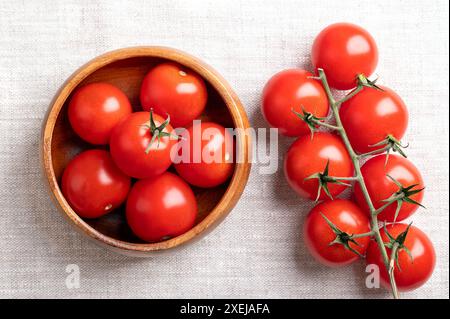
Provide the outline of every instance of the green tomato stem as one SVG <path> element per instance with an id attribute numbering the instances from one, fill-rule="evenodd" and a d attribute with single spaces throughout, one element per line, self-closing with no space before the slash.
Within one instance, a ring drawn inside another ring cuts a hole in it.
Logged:
<path id="1" fill-rule="evenodd" d="M 330 178 L 331 178 L 338 181 L 357 181 L 358 179 L 359 178 L 355 176 L 351 177 L 338 177 L 330 176 Z"/>
<path id="2" fill-rule="evenodd" d="M 371 216 L 371 230 L 378 245 L 386 268 L 389 273 L 390 266 L 390 261 L 379 230 L 377 215 L 377 211 L 374 206 L 371 199 L 361 172 L 361 167 L 359 161 L 359 157 L 355 152 L 349 140 L 339 115 L 339 106 L 350 98 L 345 97 L 338 101 L 336 101 L 329 86 L 324 70 L 318 69 L 319 77 L 326 92 L 334 117 L 335 117 L 337 129 L 351 158 L 355 171 L 356 181 L 360 184 L 361 190 L 369 208 Z M 399 298 L 397 287 L 391 284 L 391 290 L 394 298 L 397 299 Z M 362 85 L 358 85 L 358 87 L 353 91 L 348 94 L 352 97 L 361 91 L 363 87 Z M 389 274 L 390 281 L 395 283 L 395 280 L 393 272 Z"/>
<path id="3" fill-rule="evenodd" d="M 378 149 L 365 153 L 357 155 L 359 156 L 357 157 L 362 158 L 374 155 L 381 154 L 385 152 L 391 148 L 388 146 L 385 147 L 381 148 L 382 149 Z"/>
<path id="4" fill-rule="evenodd" d="M 336 126 L 328 123 L 316 120 L 312 121 L 317 125 L 323 127 L 333 130 L 339 130 L 339 127 Z"/>
<path id="5" fill-rule="evenodd" d="M 377 215 L 379 214 L 389 206 L 393 203 L 396 202 L 396 199 L 393 200 L 388 202 L 382 206 L 380 208 L 376 209 L 375 214 Z"/>
<path id="6" fill-rule="evenodd" d="M 395 299 L 399 299 L 398 291 L 394 275 L 395 263 L 397 251 L 399 248 L 399 243 L 395 242 L 391 250 L 391 254 L 389 264 L 388 272 L 390 280 L 391 288 Z"/>
<path id="7" fill-rule="evenodd" d="M 356 89 L 355 89 L 348 94 L 336 103 L 338 103 L 340 105 L 345 102 L 349 100 L 360 92 L 364 87 L 362 84 L 359 84 Z"/>

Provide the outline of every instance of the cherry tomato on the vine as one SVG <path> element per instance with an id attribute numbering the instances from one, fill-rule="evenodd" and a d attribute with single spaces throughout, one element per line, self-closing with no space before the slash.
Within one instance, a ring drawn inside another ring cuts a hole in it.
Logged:
<path id="1" fill-rule="evenodd" d="M 304 180 L 314 174 L 324 172 L 328 162 L 329 168 L 329 176 L 336 177 L 349 177 L 353 176 L 353 165 L 350 157 L 341 139 L 337 136 L 331 133 L 323 132 L 316 132 L 312 139 L 309 134 L 301 136 L 291 145 L 286 155 L 284 163 L 284 172 L 290 186 L 298 193 L 304 197 L 315 199 L 318 193 L 319 183 L 318 179 L 314 179 Z M 339 194 L 345 189 L 345 185 L 340 185 L 333 183 L 328 183 L 329 192 L 333 197 Z M 320 195 L 319 199 L 323 199 L 327 198 L 326 192 L 322 191 Z"/>
<path id="2" fill-rule="evenodd" d="M 134 184 L 129 194 L 126 206 L 126 217 L 129 225 L 136 236 L 145 241 L 154 242 L 163 240 L 180 235 L 187 231 L 194 226 L 195 221 L 197 214 L 197 203 L 193 192 L 187 183 L 174 174 L 167 172 L 159 176 L 149 179 L 140 180 Z"/>
<path id="3" fill-rule="evenodd" d="M 424 183 L 421 175 L 417 168 L 408 160 L 398 155 L 390 154 L 386 163 L 386 155 L 381 155 L 371 158 L 360 168 L 369 194 L 375 208 L 377 209 L 386 204 L 385 200 L 389 198 L 400 189 L 391 178 L 395 179 L 405 188 L 416 184 L 416 186 L 410 190 L 418 190 L 424 188 Z M 396 221 L 401 221 L 407 218 L 411 215 L 418 209 L 418 205 L 403 201 L 399 212 Z M 386 208 L 377 216 L 380 221 L 394 222 L 395 216 L 398 203 L 394 202 Z M 355 184 L 354 192 L 357 203 L 368 212 L 369 208 L 359 185 Z M 421 191 L 409 197 L 420 204 L 422 201 L 424 192 Z"/>
<path id="4" fill-rule="evenodd" d="M 431 276 L 434 269 L 436 257 L 433 245 L 427 235 L 418 228 L 411 225 L 405 240 L 403 246 L 407 248 L 411 254 L 411 257 L 404 249 L 400 248 L 398 255 L 398 266 L 395 262 L 394 274 L 395 280 L 398 290 L 403 291 L 407 291 L 415 289 L 423 285 Z M 379 247 L 375 241 L 372 240 L 367 250 L 366 260 L 367 264 L 378 265 L 380 272 L 380 277 L 382 285 L 389 289 L 390 285 L 389 276 L 384 264 Z M 385 226 L 388 232 L 394 239 L 406 230 L 409 225 L 398 223 Z M 389 243 L 390 240 L 383 227 L 380 231 L 384 243 Z M 391 255 L 391 249 L 387 248 L 388 257 Z"/>
<path id="5" fill-rule="evenodd" d="M 278 128 L 281 134 L 292 137 L 304 134 L 309 133 L 309 129 L 306 123 L 297 116 L 293 111 L 303 114 L 303 110 L 319 118 L 327 116 L 329 109 L 329 103 L 325 92 L 320 82 L 310 78 L 314 75 L 301 69 L 288 69 L 280 72 L 274 75 L 266 84 L 263 93 L 263 99 L 261 107 L 263 115 L 267 122 L 273 127 Z"/>
<path id="6" fill-rule="evenodd" d="M 160 64 L 149 71 L 142 83 L 140 94 L 140 99 L 142 106 L 145 111 L 149 111 L 153 108 L 157 114 L 164 115 L 169 114 L 172 120 L 171 123 L 174 128 L 190 125 L 203 111 L 205 107 L 207 99 L 207 91 L 206 86 L 202 78 L 193 71 L 173 62 Z"/>
<path id="7" fill-rule="evenodd" d="M 196 122 L 181 135 L 181 139 L 179 143 L 179 154 L 181 162 L 175 164 L 175 168 L 179 175 L 189 183 L 199 187 L 213 187 L 221 184 L 230 178 L 234 170 L 234 165 L 233 161 L 234 153 L 234 143 L 232 135 L 226 129 L 220 125 L 212 122 Z"/>
<path id="8" fill-rule="evenodd" d="M 119 123 L 113 130 L 110 141 L 110 149 L 112 157 L 117 166 L 125 173 L 130 176 L 136 178 L 147 178 L 156 176 L 166 171 L 172 163 L 171 158 L 171 149 L 177 142 L 174 131 L 170 124 L 167 124 L 159 135 L 163 132 L 167 136 L 161 136 L 153 139 L 150 121 L 150 112 L 135 112 Z M 161 126 L 166 120 L 157 114 L 153 114 L 155 125 L 157 127 Z"/>
<path id="9" fill-rule="evenodd" d="M 360 257 L 357 253 L 364 255 L 370 241 L 370 237 L 365 237 L 355 238 L 356 244 L 350 241 L 346 241 L 350 249 L 341 244 L 330 244 L 337 238 L 337 234 L 333 230 L 327 222 L 323 215 L 336 227 L 347 235 L 364 234 L 370 232 L 370 223 L 367 215 L 352 201 L 341 199 L 323 201 L 315 206 L 306 217 L 303 233 L 306 246 L 317 261 L 329 266 L 341 266 L 346 265 L 355 261 Z"/>
<path id="10" fill-rule="evenodd" d="M 79 88 L 74 94 L 70 101 L 68 109 L 68 116 L 72 127 L 79 136 L 86 141 L 92 144 L 108 144 L 112 130 L 117 123 L 132 112 L 132 108 L 126 95 L 118 88 L 108 83 L 99 83 L 92 83 Z"/>
<path id="11" fill-rule="evenodd" d="M 108 213 L 116 208 L 124 202 L 128 193 L 130 186 L 130 178 L 123 173 L 117 168 L 108 152 L 103 150 L 88 150 L 79 154 L 70 161 L 64 171 L 62 179 L 62 192 L 70 205 L 78 215 L 84 218 L 96 218 Z"/>
<path id="12" fill-rule="evenodd" d="M 403 101 L 395 92 L 388 88 L 380 86 L 381 90 L 373 88 L 365 88 L 351 99 L 343 103 L 340 109 L 340 116 L 349 139 L 355 151 L 359 153 L 366 153 L 383 147 L 383 145 L 372 147 L 386 139 L 389 134 L 397 140 L 401 140 L 406 130 L 408 123 L 408 111 Z"/>
<path id="13" fill-rule="evenodd" d="M 348 23 L 337 23 L 329 26 L 322 30 L 316 38 L 313 44 L 312 53 L 312 62 L 315 68 L 321 68 L 325 71 L 330 87 L 341 90 L 348 90 L 357 86 L 357 77 L 361 74 L 368 77 L 373 73 L 377 65 L 378 59 L 378 50 L 375 42 L 371 35 L 364 29 L 356 25 Z"/>

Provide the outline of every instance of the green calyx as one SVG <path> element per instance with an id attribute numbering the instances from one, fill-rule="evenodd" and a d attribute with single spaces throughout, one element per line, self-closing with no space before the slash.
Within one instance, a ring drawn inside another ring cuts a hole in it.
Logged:
<path id="1" fill-rule="evenodd" d="M 351 187 L 351 184 L 349 183 L 344 182 L 336 177 L 329 176 L 329 160 L 327 160 L 327 163 L 325 167 L 323 172 L 313 174 L 304 179 L 305 181 L 313 179 L 317 179 L 319 183 L 319 185 L 316 200 L 315 198 L 316 203 L 320 197 L 322 189 L 323 190 L 329 198 L 333 200 L 333 196 L 331 194 L 329 190 L 328 185 L 330 183 L 341 185 L 348 187 Z"/>
<path id="2" fill-rule="evenodd" d="M 152 138 L 145 151 L 146 154 L 149 154 L 151 147 L 156 140 L 157 140 L 157 147 L 159 147 L 161 138 L 164 137 L 170 137 L 172 133 L 165 132 L 164 130 L 170 122 L 170 116 L 168 113 L 166 120 L 158 126 L 157 127 L 153 117 L 153 109 L 151 109 L 150 112 L 150 118 L 149 125 L 145 125 L 150 131 Z"/>
<path id="3" fill-rule="evenodd" d="M 397 204 L 393 222 L 395 223 L 403 203 L 408 203 L 420 206 L 426 208 L 422 204 L 412 199 L 411 196 L 412 196 L 423 191 L 424 187 L 419 189 L 416 187 L 420 184 L 415 184 L 405 187 L 398 181 L 390 175 L 386 175 L 398 188 L 398 190 L 388 198 L 382 201 L 390 204 L 396 202 Z"/>
<path id="4" fill-rule="evenodd" d="M 386 227 L 386 224 L 384 224 L 384 230 L 389 239 L 389 242 L 385 243 L 384 244 L 385 247 L 391 249 L 395 249 L 394 254 L 395 263 L 396 263 L 398 269 L 401 270 L 401 268 L 399 264 L 398 257 L 399 252 L 403 250 L 407 253 L 413 263 L 413 258 L 411 253 L 409 249 L 404 245 L 407 235 L 412 224 L 412 221 L 407 227 L 405 231 L 401 233 L 395 238 L 389 233 Z"/>
<path id="5" fill-rule="evenodd" d="M 357 246 L 361 246 L 360 245 L 353 237 L 354 236 L 342 231 L 335 225 L 322 213 L 320 213 L 332 230 L 336 237 L 333 241 L 329 243 L 329 246 L 336 245 L 336 244 L 341 245 L 342 245 L 348 250 L 354 253 L 360 257 L 364 257 L 363 255 L 349 245 L 352 243 Z"/>

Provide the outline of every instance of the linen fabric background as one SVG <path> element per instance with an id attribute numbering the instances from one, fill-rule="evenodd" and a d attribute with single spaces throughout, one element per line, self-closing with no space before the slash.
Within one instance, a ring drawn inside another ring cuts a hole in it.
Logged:
<path id="1" fill-rule="evenodd" d="M 254 164 L 248 185 L 239 203 L 226 220 L 204 239 L 175 253 L 146 259 L 137 259 L 110 253 L 78 234 L 53 205 L 42 180 L 38 154 L 41 123 L 51 99 L 65 79 L 83 63 L 109 50 L 135 45 L 166 45 L 186 51 L 208 62 L 227 79 L 242 100 L 253 127 L 267 127 L 259 110 L 262 88 L 271 75 L 283 69 L 297 67 L 310 68 L 310 50 L 313 39 L 320 30 L 332 22 L 347 21 L 363 25 L 376 39 L 381 54 L 377 71 L 381 84 L 391 87 L 404 99 L 410 111 L 410 124 L 404 140 L 411 143 L 407 153 L 422 173 L 427 187 L 424 203 L 428 209 L 420 209 L 411 220 L 431 237 L 437 252 L 436 269 L 430 281 L 420 289 L 403 295 L 408 298 L 449 298 L 449 179 L 448 8 L 447 1 L 265 1 L 8 1 L 0 0 L 0 297 L 24 298 L 135 297 L 162 298 L 168 297 L 213 298 L 385 298 L 390 296 L 384 289 L 366 289 L 365 284 L 365 265 L 361 261 L 347 268 L 331 269 L 321 266 L 312 259 L 302 242 L 300 232 L 305 216 L 314 203 L 298 197 L 285 182 L 281 166 L 283 155 L 293 139 L 279 138 L 279 170 L 273 175 L 260 175 L 259 169 L 263 164 Z M 80 289 L 68 289 L 65 283 L 69 263 L 80 266 Z"/>

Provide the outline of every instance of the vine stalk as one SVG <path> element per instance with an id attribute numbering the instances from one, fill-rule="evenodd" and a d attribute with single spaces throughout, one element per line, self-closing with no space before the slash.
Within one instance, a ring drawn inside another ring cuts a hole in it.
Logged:
<path id="1" fill-rule="evenodd" d="M 371 218 L 371 231 L 379 247 L 385 266 L 390 278 L 391 286 L 391 291 L 394 298 L 398 300 L 399 296 L 395 282 L 394 273 L 391 268 L 391 261 L 388 255 L 379 230 L 377 214 L 380 212 L 375 209 L 369 194 L 363 177 L 361 171 L 361 167 L 359 162 L 360 156 L 357 155 L 351 145 L 339 115 L 339 108 L 341 104 L 357 94 L 363 89 L 364 85 L 359 83 L 358 87 L 351 92 L 341 100 L 335 100 L 328 83 L 324 70 L 318 69 L 319 74 L 318 78 L 322 83 L 327 95 L 336 123 L 336 129 L 340 135 L 351 158 L 355 171 L 355 178 L 357 183 L 359 183 L 362 192 L 370 210 Z"/>

